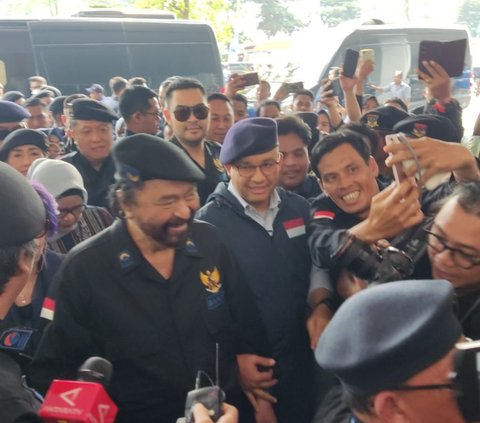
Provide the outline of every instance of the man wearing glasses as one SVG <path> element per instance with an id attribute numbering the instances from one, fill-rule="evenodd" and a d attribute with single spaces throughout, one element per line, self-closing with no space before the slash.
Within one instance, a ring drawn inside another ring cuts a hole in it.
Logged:
<path id="1" fill-rule="evenodd" d="M 184 150 L 195 164 L 205 175 L 205 180 L 198 182 L 198 191 L 202 206 L 206 202 L 208 197 L 214 190 L 218 183 L 226 180 L 226 175 L 223 167 L 219 159 L 220 147 L 214 143 L 205 139 L 207 133 L 209 110 L 206 99 L 205 90 L 201 83 L 194 79 L 179 77 L 170 82 L 165 95 L 165 107 L 163 112 L 166 120 L 172 131 L 173 135 L 171 142 Z"/>
<path id="2" fill-rule="evenodd" d="M 356 423 L 360 420 L 364 423 L 460 423 L 480 421 L 478 410 L 478 397 L 468 400 L 469 388 L 478 391 L 478 378 L 474 369 L 459 366 L 460 352 L 469 346 L 462 334 L 462 327 L 453 312 L 452 304 L 454 300 L 453 287 L 445 280 L 409 280 L 388 283 L 365 290 L 348 299 L 340 308 L 321 337 L 316 352 L 316 359 L 323 368 L 335 374 L 341 380 L 341 388 L 336 392 L 343 393 L 343 398 L 355 416 L 347 408 L 342 417 L 333 418 L 329 415 L 319 416 L 314 422 Z M 469 378 L 475 381 L 470 385 L 464 383 Z M 328 408 L 333 409 L 331 397 Z"/>
<path id="3" fill-rule="evenodd" d="M 312 358 L 304 322 L 305 309 L 311 263 L 307 245 L 306 226 L 309 221 L 309 208 L 306 199 L 278 187 L 281 157 L 278 144 L 277 125 L 273 119 L 257 117 L 243 120 L 232 126 L 225 137 L 220 156 L 230 178 L 230 183 L 219 184 L 209 201 L 197 214 L 197 218 L 215 225 L 238 261 L 253 292 L 267 331 L 268 340 L 273 350 L 273 360 L 256 356 L 249 357 L 255 370 L 262 368 L 263 372 L 252 372 L 251 394 L 257 413 L 257 421 L 282 422 L 309 422 L 312 415 Z"/>
<path id="4" fill-rule="evenodd" d="M 309 332 L 313 349 L 336 307 L 328 300 L 329 290 L 344 299 L 366 286 L 357 276 L 364 277 L 351 267 L 344 266 L 337 258 L 346 237 L 351 237 L 366 247 L 375 246 L 381 240 L 389 240 L 395 246 L 395 238 L 404 235 L 407 230 L 421 224 L 436 200 L 447 197 L 452 191 L 456 184 L 480 180 L 479 171 L 474 157 L 460 144 L 440 141 L 441 134 L 448 132 L 449 121 L 433 116 L 428 119 L 421 116 L 407 119 L 395 127 L 409 135 L 409 146 L 401 144 L 385 146 L 385 151 L 391 155 L 386 162 L 389 167 L 414 158 L 411 151 L 415 152 L 425 182 L 438 173 L 449 172 L 454 177 L 429 191 L 424 189 L 420 197 L 417 185 L 408 178 L 399 184 L 394 183 L 387 187 L 377 179 L 378 167 L 358 135 L 345 131 L 330 135 L 313 149 L 311 157 L 312 166 L 320 180 L 324 193 L 313 201 L 313 220 L 309 242 L 313 261 L 320 269 L 328 271 L 332 284 L 326 277 L 310 288 L 309 301 L 313 310 L 309 323 Z M 429 266 L 425 258 L 415 263 L 414 278 L 428 277 Z M 411 163 L 406 172 L 407 176 L 412 178 L 417 172 L 417 166 Z M 421 130 L 425 136 L 412 140 Z"/>
<path id="5" fill-rule="evenodd" d="M 446 279 L 454 285 L 457 296 L 457 314 L 462 326 L 465 335 L 473 339 L 480 339 L 480 201 L 480 182 L 473 182 L 459 186 L 438 212 L 431 227 L 428 231 L 428 253 L 433 279 Z"/>

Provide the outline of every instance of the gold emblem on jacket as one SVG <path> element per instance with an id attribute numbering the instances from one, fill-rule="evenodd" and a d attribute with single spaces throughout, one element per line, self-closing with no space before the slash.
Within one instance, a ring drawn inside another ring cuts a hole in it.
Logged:
<path id="1" fill-rule="evenodd" d="M 222 285 L 220 282 L 220 274 L 217 268 L 215 267 L 211 270 L 207 270 L 204 272 L 200 272 L 200 279 L 202 283 L 205 287 L 208 292 L 215 293 L 219 292 Z"/>

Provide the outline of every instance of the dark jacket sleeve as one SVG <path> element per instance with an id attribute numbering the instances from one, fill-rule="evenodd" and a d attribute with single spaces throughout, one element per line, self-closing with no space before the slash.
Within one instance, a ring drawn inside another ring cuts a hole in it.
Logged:
<path id="1" fill-rule="evenodd" d="M 249 287 L 242 272 L 234 258 L 225 245 L 222 244 L 221 259 L 224 271 L 228 279 L 228 282 L 225 287 L 227 298 L 233 318 L 236 344 L 235 347 L 237 354 L 249 353 L 269 357 L 272 355 L 271 349 L 267 340 L 267 335 L 252 292 Z"/>
<path id="2" fill-rule="evenodd" d="M 430 114 L 439 115 L 447 118 L 451 121 L 454 126 L 456 130 L 456 137 L 459 143 L 463 137 L 464 133 L 464 129 L 462 121 L 462 110 L 460 105 L 457 100 L 453 99 L 452 101 L 443 108 L 440 107 L 434 102 L 429 103 L 426 107 L 425 113 Z"/>

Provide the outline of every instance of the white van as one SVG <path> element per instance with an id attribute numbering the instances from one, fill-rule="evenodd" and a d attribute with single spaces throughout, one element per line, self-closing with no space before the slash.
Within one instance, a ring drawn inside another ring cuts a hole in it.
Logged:
<path id="1" fill-rule="evenodd" d="M 436 27 L 402 26 L 389 25 L 380 23 L 376 25 L 362 25 L 352 29 L 338 28 L 330 32 L 328 39 L 319 38 L 315 43 L 318 49 L 307 56 L 306 67 L 302 70 L 305 86 L 312 87 L 315 95 L 318 90 L 318 81 L 327 77 L 329 69 L 334 66 L 340 66 L 343 62 L 345 52 L 347 48 L 358 50 L 366 48 L 375 50 L 375 70 L 370 77 L 371 82 L 379 86 L 384 86 L 391 82 L 395 71 L 399 70 L 403 72 L 406 80 L 412 88 L 412 108 L 424 102 L 422 93 L 423 85 L 418 79 L 415 71 L 418 65 L 419 42 L 423 40 L 450 41 L 467 38 L 467 49 L 465 57 L 464 76 L 456 78 L 452 81 L 455 96 L 465 108 L 470 100 L 470 72 L 472 68 L 472 61 L 470 51 L 468 30 L 463 26 L 452 26 L 441 28 Z M 387 100 L 386 96 L 380 96 L 380 100 Z"/>

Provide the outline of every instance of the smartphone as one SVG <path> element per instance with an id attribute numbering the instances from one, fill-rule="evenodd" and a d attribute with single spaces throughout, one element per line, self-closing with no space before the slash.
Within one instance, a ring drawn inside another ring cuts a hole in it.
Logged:
<path id="1" fill-rule="evenodd" d="M 399 184 L 409 177 L 406 174 L 404 169 L 411 165 L 415 161 L 411 160 L 402 161 L 404 162 L 393 164 L 392 169 L 395 181 Z M 385 141 L 387 145 L 391 145 L 396 144 L 408 142 L 405 137 L 401 134 L 390 134 L 385 136 Z"/>
<path id="2" fill-rule="evenodd" d="M 421 41 L 419 48 L 419 56 L 418 67 L 420 71 L 429 74 L 422 62 L 432 60 L 439 64 L 443 67 L 450 77 L 454 77 L 462 75 L 465 63 L 465 56 L 467 41 L 466 39 L 461 39 L 447 42 L 435 41 Z"/>
<path id="3" fill-rule="evenodd" d="M 244 87 L 251 86 L 259 84 L 259 77 L 257 72 L 254 72 L 250 73 L 246 73 L 241 75 L 241 76 L 243 79 L 244 83 L 243 85 Z"/>
<path id="4" fill-rule="evenodd" d="M 292 83 L 287 83 L 286 82 L 285 87 L 288 93 L 295 93 L 299 91 L 300 90 L 304 89 L 304 87 L 303 82 L 294 82 Z"/>
<path id="5" fill-rule="evenodd" d="M 343 65 L 343 76 L 350 78 L 352 78 L 355 74 L 356 69 L 357 67 L 359 56 L 359 52 L 355 50 L 349 49 L 347 49 L 345 53 L 345 59 Z"/>
<path id="6" fill-rule="evenodd" d="M 375 61 L 375 53 L 373 49 L 360 49 L 359 54 L 360 58 L 363 62 L 370 61 Z"/>

